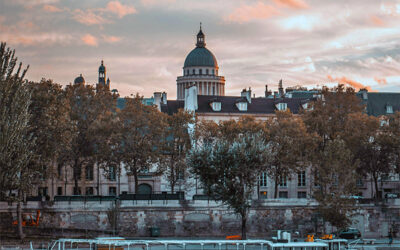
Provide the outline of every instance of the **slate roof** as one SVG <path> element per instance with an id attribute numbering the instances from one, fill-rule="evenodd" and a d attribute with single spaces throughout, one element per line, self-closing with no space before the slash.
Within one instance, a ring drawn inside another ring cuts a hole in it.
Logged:
<path id="1" fill-rule="evenodd" d="M 250 103 L 247 104 L 247 111 L 240 111 L 235 104 L 239 101 L 246 101 L 246 99 L 242 97 L 238 96 L 220 96 L 198 95 L 198 108 L 195 113 L 226 113 L 249 114 L 274 114 L 276 109 L 276 104 L 282 102 L 287 103 L 287 107 L 291 110 L 292 113 L 297 114 L 300 110 L 302 104 L 306 101 L 311 99 L 297 98 L 279 98 L 275 99 L 271 98 L 252 98 Z M 184 100 L 179 100 L 177 101 L 167 101 L 167 105 L 161 105 L 161 111 L 165 113 L 172 114 L 177 112 L 179 108 L 184 108 Z M 209 104 L 214 101 L 218 101 L 221 102 L 221 111 L 213 111 Z"/>
<path id="2" fill-rule="evenodd" d="M 361 99 L 362 99 L 363 104 L 366 105 L 367 109 L 367 114 L 370 115 L 377 116 L 386 115 L 386 109 L 387 105 L 389 105 L 393 107 L 393 111 L 394 113 L 398 111 L 400 111 L 400 93 L 386 92 L 367 92 L 367 100 L 364 100 L 363 97 L 362 92 L 358 92 L 356 95 Z"/>
<path id="3" fill-rule="evenodd" d="M 175 113 L 180 109 L 183 109 L 184 107 L 184 101 L 182 100 L 167 100 L 167 104 L 161 104 L 161 112 L 166 113 L 169 115 L 171 115 Z"/>

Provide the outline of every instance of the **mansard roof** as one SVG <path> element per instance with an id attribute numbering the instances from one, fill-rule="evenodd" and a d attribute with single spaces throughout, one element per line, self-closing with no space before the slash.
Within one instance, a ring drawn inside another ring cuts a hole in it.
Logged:
<path id="1" fill-rule="evenodd" d="M 297 114 L 301 110 L 302 106 L 301 106 L 306 100 L 311 101 L 311 99 L 297 98 L 279 98 L 279 99 L 259 97 L 260 98 L 252 98 L 250 103 L 247 104 L 247 111 L 241 111 L 237 108 L 236 104 L 239 100 L 247 102 L 246 98 L 235 96 L 218 96 L 218 101 L 221 102 L 221 111 L 215 111 L 211 108 L 209 104 L 215 100 L 216 96 L 204 95 L 198 95 L 198 108 L 195 113 L 226 113 L 249 114 L 274 114 L 276 109 L 275 104 L 278 102 L 283 103 L 287 103 L 287 107 L 289 108 L 292 113 Z M 161 105 L 161 111 L 168 114 L 172 114 L 177 112 L 179 108 L 184 108 L 184 101 L 182 100 L 172 101 L 168 100 L 166 105 Z"/>

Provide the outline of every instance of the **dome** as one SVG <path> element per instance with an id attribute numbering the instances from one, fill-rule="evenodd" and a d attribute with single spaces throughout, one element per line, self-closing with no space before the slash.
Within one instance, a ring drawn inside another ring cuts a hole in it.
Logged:
<path id="1" fill-rule="evenodd" d="M 85 84 L 85 80 L 83 76 L 82 75 L 81 73 L 80 76 L 76 77 L 74 81 L 74 84 Z"/>
<path id="2" fill-rule="evenodd" d="M 184 67 L 202 66 L 211 67 L 217 68 L 218 66 L 217 61 L 215 57 L 211 51 L 204 47 L 197 47 L 191 51 L 188 55 L 185 60 Z"/>

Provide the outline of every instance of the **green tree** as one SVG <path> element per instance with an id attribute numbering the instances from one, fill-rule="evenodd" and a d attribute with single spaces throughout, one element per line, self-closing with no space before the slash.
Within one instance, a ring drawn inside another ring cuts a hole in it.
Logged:
<path id="1" fill-rule="evenodd" d="M 251 199 L 260 173 L 265 170 L 265 163 L 267 162 L 269 149 L 264 136 L 264 127 L 261 123 L 253 121 L 255 119 L 244 117 L 237 122 L 233 121 L 221 122 L 216 128 L 211 122 L 206 125 L 217 129 L 206 132 L 218 135 L 225 135 L 213 137 L 211 141 L 208 137 L 203 137 L 199 140 L 197 145 L 190 150 L 187 158 L 188 164 L 196 176 L 198 176 L 206 194 L 215 199 L 220 200 L 234 210 L 241 218 L 242 238 L 246 240 L 246 226 L 249 209 L 251 205 Z"/>
<path id="2" fill-rule="evenodd" d="M 1 43 L 0 46 L 0 195 L 10 198 L 6 193 L 16 191 L 18 195 L 14 198 L 17 202 L 17 214 L 18 222 L 17 231 L 20 238 L 24 238 L 24 234 L 22 228 L 22 212 L 21 203 L 24 199 L 24 195 L 30 190 L 33 178 L 37 173 L 37 169 L 31 166 L 35 156 L 33 151 L 34 143 L 34 139 L 31 133 L 29 133 L 29 123 L 31 116 L 29 111 L 29 107 L 31 103 L 31 92 L 27 85 L 27 81 L 24 78 L 28 68 L 22 70 L 22 62 L 17 67 L 17 58 L 14 51 L 6 47 L 6 43 Z"/>

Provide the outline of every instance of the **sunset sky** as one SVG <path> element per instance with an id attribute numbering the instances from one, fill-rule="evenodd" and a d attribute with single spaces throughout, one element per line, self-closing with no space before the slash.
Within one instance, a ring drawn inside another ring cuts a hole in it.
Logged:
<path id="1" fill-rule="evenodd" d="M 112 87 L 118 89 L 122 97 L 137 92 L 149 98 L 154 91 L 167 91 L 169 100 L 176 98 L 176 76 L 181 75 L 185 56 L 195 47 L 195 36 L 202 21 L 207 45 L 217 58 L 221 75 L 226 77 L 226 95 L 239 95 L 241 89 L 251 86 L 256 96 L 263 95 L 265 83 L 275 90 L 279 79 L 283 79 L 284 87 L 297 85 L 313 86 L 339 82 L 351 84 L 357 88 L 367 86 L 374 91 L 391 91 L 400 92 L 400 0 L 206 0 L 117 0 L 113 1 L 99 0 L 0 0 L 0 39 L 16 50 L 20 61 L 31 66 L 26 78 L 37 81 L 44 77 L 66 86 L 82 73 L 89 84 L 97 83 L 97 69 L 103 58 Z"/>

